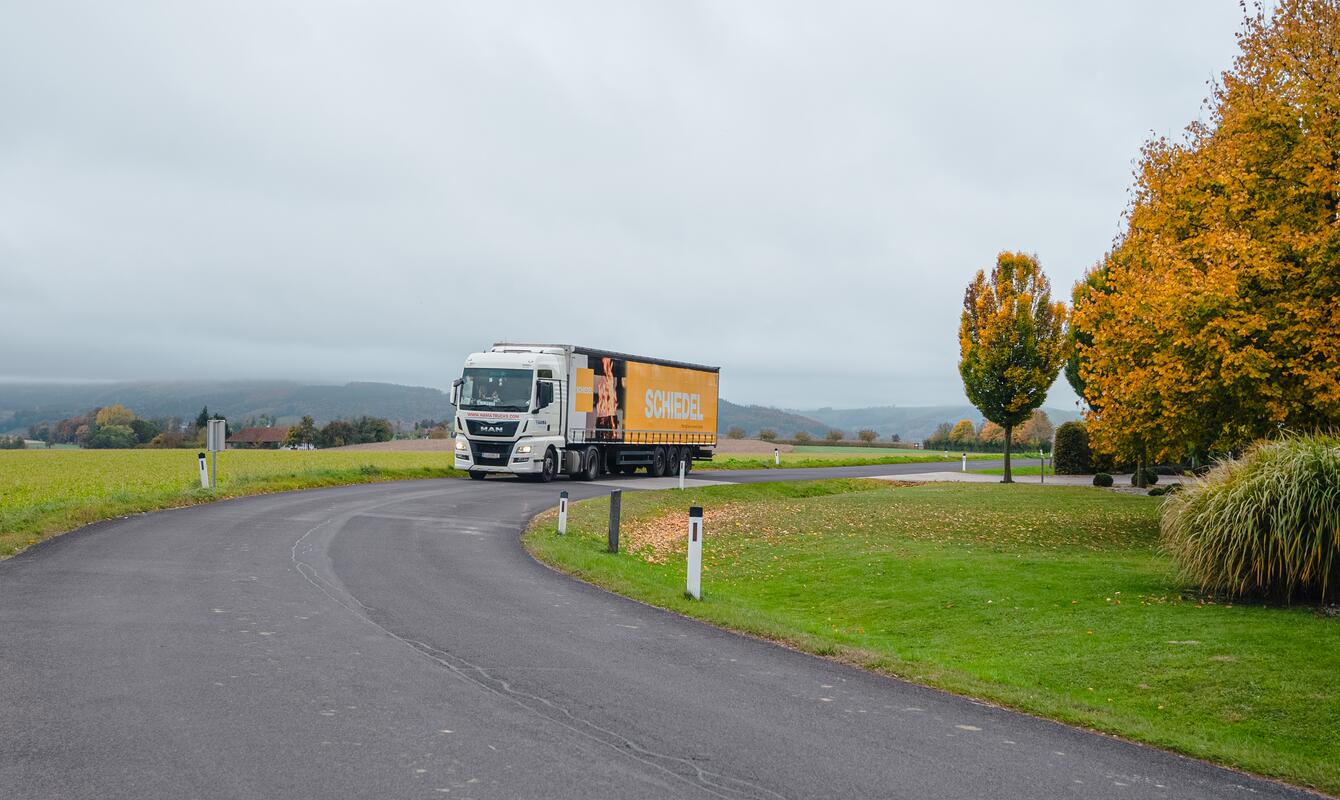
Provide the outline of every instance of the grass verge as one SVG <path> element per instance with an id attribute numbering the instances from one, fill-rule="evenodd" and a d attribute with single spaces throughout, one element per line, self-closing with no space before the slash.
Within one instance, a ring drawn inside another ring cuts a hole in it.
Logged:
<path id="1" fill-rule="evenodd" d="M 44 539 L 103 519 L 154 510 L 191 505 L 230 497 L 337 485 L 420 478 L 456 477 L 464 474 L 448 466 L 452 453 L 291 451 L 229 451 L 218 454 L 219 474 L 215 490 L 201 490 L 195 450 L 23 450 L 0 452 L 0 558 L 11 556 Z"/>
<path id="2" fill-rule="evenodd" d="M 523 541 L 537 559 L 613 591 L 699 619 L 899 677 L 1335 793 L 1340 791 L 1340 687 L 1340 619 L 1309 609 L 1223 603 L 1181 591 L 1172 563 L 1157 550 L 1157 499 L 1082 488 L 951 484 L 900 486 L 874 481 L 844 480 L 794 484 L 755 484 L 627 494 L 623 499 L 626 553 L 604 554 L 607 499 L 573 504 L 567 537 L 555 536 L 552 515 L 537 517 Z M 704 601 L 684 598 L 684 518 L 689 505 L 705 506 Z"/>

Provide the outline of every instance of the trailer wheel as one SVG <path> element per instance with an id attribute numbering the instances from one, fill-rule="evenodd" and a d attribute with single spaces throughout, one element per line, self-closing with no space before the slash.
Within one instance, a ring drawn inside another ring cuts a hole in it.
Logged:
<path id="1" fill-rule="evenodd" d="M 693 465 L 693 448 L 689 447 L 683 449 L 682 457 L 684 461 L 685 468 L 685 474 L 687 475 L 692 471 Z"/>
<path id="2" fill-rule="evenodd" d="M 486 477 L 486 473 L 479 471 L 474 470 L 470 470 L 468 473 L 470 478 L 473 480 L 484 480 Z"/>
<path id="3" fill-rule="evenodd" d="M 671 446 L 667 450 L 666 476 L 677 476 L 679 467 L 679 462 L 681 457 L 680 452 L 680 448 Z"/>
<path id="4" fill-rule="evenodd" d="M 578 475 L 581 480 L 594 481 L 599 477 L 600 469 L 599 453 L 595 447 L 589 447 L 584 453 L 582 459 L 582 467 Z"/>
<path id="5" fill-rule="evenodd" d="M 653 455 L 652 464 L 648 465 L 648 474 L 652 477 L 661 477 L 665 476 L 667 467 L 667 455 L 666 448 L 662 447 L 656 447 L 653 451 Z"/>

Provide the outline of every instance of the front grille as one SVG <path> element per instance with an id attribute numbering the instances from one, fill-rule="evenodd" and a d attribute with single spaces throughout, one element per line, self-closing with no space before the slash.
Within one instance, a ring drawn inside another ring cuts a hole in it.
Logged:
<path id="1" fill-rule="evenodd" d="M 493 465 L 504 466 L 508 464 L 514 443 L 508 442 L 493 443 L 470 440 L 473 462 L 479 465 Z"/>
<path id="2" fill-rule="evenodd" d="M 519 421 L 503 421 L 472 419 L 465 419 L 468 433 L 473 436 L 483 436 L 514 437 L 519 424 Z"/>

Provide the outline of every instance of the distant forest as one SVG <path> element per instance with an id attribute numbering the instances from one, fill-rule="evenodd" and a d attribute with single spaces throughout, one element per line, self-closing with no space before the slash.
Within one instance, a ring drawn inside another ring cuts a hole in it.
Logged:
<path id="1" fill-rule="evenodd" d="M 415 422 L 426 419 L 449 420 L 454 414 L 447 394 L 438 389 L 363 382 L 340 385 L 317 385 L 278 381 L 229 381 L 219 382 L 112 383 L 106 384 L 0 384 L 0 433 L 26 433 L 31 426 L 83 415 L 93 409 L 119 404 L 133 409 L 139 417 L 150 419 L 194 419 L 202 406 L 238 425 L 253 420 L 286 426 L 297 424 L 305 414 L 320 422 L 371 416 L 385 419 L 400 426 L 413 428 Z"/>

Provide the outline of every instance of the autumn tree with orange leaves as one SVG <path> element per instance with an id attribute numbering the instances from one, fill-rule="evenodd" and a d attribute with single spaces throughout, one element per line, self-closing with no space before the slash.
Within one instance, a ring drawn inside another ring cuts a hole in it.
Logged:
<path id="1" fill-rule="evenodd" d="M 1075 290 L 1076 385 L 1090 404 L 1090 430 L 1095 450 L 1129 459 L 1171 459 L 1236 450 L 1281 428 L 1308 431 L 1340 425 L 1340 4 L 1333 0 L 1282 0 L 1271 15 L 1257 9 L 1246 16 L 1235 63 L 1213 87 L 1209 121 L 1193 123 L 1180 143 L 1157 138 L 1144 147 L 1126 231 L 1115 248 Z"/>
<path id="2" fill-rule="evenodd" d="M 980 269 L 966 291 L 960 329 L 961 362 L 960 371 L 968 398 L 986 419 L 1004 428 L 1004 483 L 1012 483 L 1010 454 L 1013 428 L 1031 418 L 1033 410 L 1041 405 L 1067 357 L 1066 304 L 1050 300 L 1050 285 L 1035 257 L 1022 253 L 1001 252 L 989 277 Z"/>

